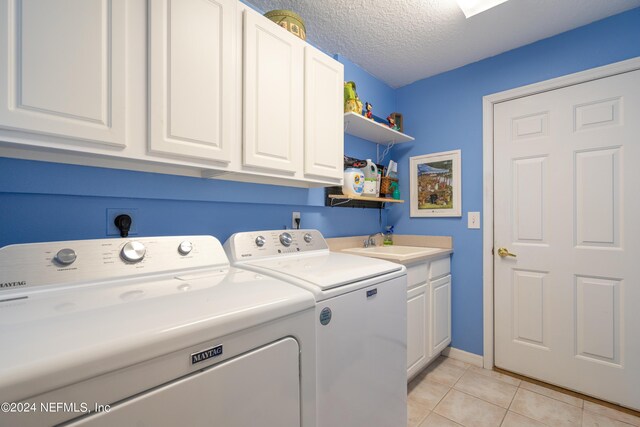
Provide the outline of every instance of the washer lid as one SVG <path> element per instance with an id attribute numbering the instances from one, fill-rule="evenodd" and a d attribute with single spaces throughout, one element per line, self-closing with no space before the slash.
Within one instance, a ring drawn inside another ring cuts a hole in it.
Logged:
<path id="1" fill-rule="evenodd" d="M 311 293 L 280 280 L 245 270 L 223 268 L 190 272 L 144 280 L 132 280 L 92 284 L 48 291 L 15 293 L 0 303 L 0 341 L 4 349 L 0 353 L 0 400 L 14 401 L 103 373 L 122 368 L 200 343 L 225 344 L 220 338 L 313 307 L 315 302 Z"/>
<path id="2" fill-rule="evenodd" d="M 402 265 L 382 260 L 340 253 L 328 252 L 323 252 L 319 254 L 313 254 L 293 255 L 274 259 L 251 261 L 245 264 L 289 276 L 294 279 L 305 281 L 326 290 L 402 270 Z"/>

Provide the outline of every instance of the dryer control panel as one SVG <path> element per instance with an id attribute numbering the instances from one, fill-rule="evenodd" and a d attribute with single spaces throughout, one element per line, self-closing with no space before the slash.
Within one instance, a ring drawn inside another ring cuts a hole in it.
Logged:
<path id="1" fill-rule="evenodd" d="M 306 252 L 329 251 L 328 246 L 323 236 L 318 230 L 308 229 L 304 230 L 274 230 L 247 232 L 243 232 L 234 234 L 225 242 L 224 247 L 228 257 L 233 262 L 251 259 L 256 259 L 279 256 L 285 256 L 289 254 L 298 254 Z"/>
<path id="2" fill-rule="evenodd" d="M 179 236 L 175 237 L 142 237 L 134 239 L 98 239 L 9 245 L 0 249 L 0 294 L 21 290 L 26 290 L 35 286 L 63 284 L 67 285 L 82 284 L 106 280 L 113 280 L 149 274 L 159 274 L 188 269 L 205 268 L 216 266 L 229 266 L 228 261 L 219 241 L 211 236 Z"/>

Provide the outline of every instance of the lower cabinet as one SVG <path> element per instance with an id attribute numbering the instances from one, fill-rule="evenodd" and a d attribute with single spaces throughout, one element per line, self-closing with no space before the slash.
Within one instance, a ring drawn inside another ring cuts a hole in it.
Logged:
<path id="1" fill-rule="evenodd" d="M 407 312 L 407 375 L 408 381 L 422 370 L 440 354 L 451 343 L 451 281 L 449 257 L 445 258 L 407 265 L 408 273 Z"/>

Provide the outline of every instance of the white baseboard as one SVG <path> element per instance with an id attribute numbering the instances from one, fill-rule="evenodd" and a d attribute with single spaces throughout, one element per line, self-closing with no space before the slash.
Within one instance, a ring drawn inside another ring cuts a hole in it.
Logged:
<path id="1" fill-rule="evenodd" d="M 479 367 L 483 367 L 483 356 L 468 352 L 455 348 L 451 347 L 447 347 L 442 351 L 442 355 L 454 359 Z"/>

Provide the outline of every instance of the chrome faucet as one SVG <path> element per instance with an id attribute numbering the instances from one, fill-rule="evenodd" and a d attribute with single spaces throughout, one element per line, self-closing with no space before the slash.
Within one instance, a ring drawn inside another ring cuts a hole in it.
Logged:
<path id="1" fill-rule="evenodd" d="M 380 234 L 381 236 L 382 234 L 382 232 L 377 232 L 368 236 L 368 237 L 364 242 L 364 247 L 367 248 L 371 246 L 376 246 L 376 242 L 374 238 L 376 236 Z"/>

